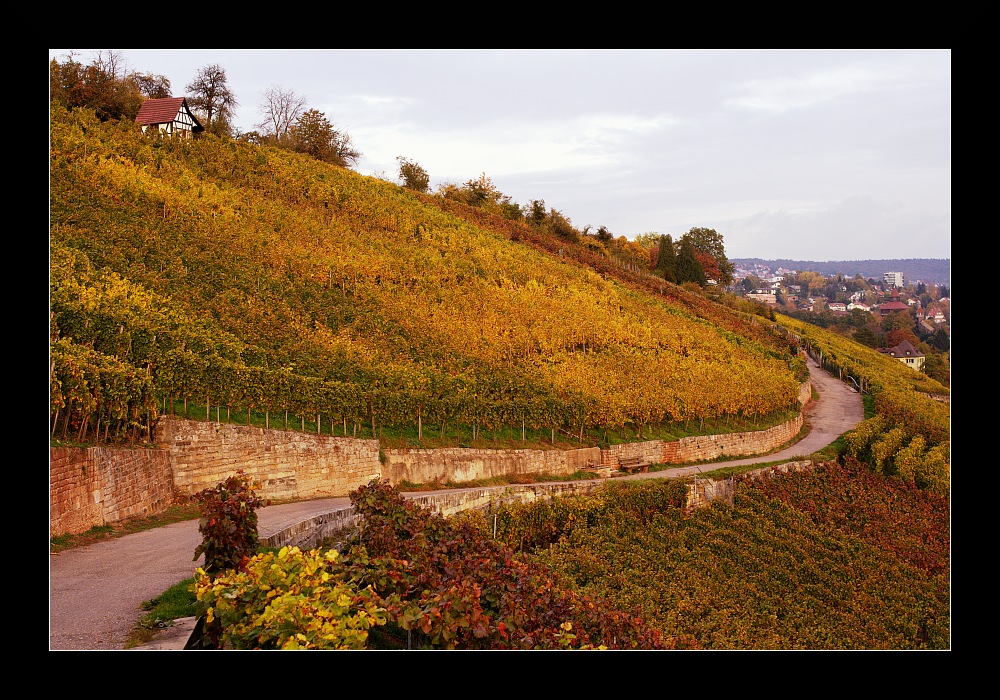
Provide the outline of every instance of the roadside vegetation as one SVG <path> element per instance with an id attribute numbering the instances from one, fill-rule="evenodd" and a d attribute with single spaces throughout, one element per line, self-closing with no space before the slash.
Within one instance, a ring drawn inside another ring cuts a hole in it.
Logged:
<path id="1" fill-rule="evenodd" d="M 194 579 L 193 577 L 173 585 L 153 600 L 144 601 L 141 607 L 146 612 L 132 630 L 124 645 L 125 650 L 151 643 L 160 632 L 172 625 L 174 620 L 195 616 L 197 612 L 195 605 L 196 599 L 193 589 Z"/>
<path id="2" fill-rule="evenodd" d="M 304 551 L 292 546 L 255 554 L 236 569 L 208 573 L 200 568 L 186 593 L 202 623 L 196 646 L 207 649 L 838 649 L 869 650 L 944 649 L 950 648 L 950 517 L 948 499 L 871 471 L 856 461 L 846 466 L 831 460 L 805 471 L 760 478 L 738 478 L 733 497 L 689 513 L 683 510 L 686 479 L 614 482 L 592 495 L 502 505 L 489 513 L 470 511 L 445 519 L 406 501 L 396 489 L 376 481 L 351 493 L 352 503 L 362 515 L 360 531 L 335 547 Z"/>

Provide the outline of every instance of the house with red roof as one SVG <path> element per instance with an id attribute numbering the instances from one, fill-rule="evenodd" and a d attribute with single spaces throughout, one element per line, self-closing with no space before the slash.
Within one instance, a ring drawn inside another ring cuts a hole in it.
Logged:
<path id="1" fill-rule="evenodd" d="M 145 134 L 149 128 L 156 129 L 167 135 L 175 135 L 186 138 L 205 130 L 199 121 L 191 111 L 184 97 L 169 98 L 147 99 L 141 106 L 135 120 L 141 127 Z"/>
<path id="2" fill-rule="evenodd" d="M 891 313 L 899 311 L 909 311 L 910 307 L 904 303 L 897 301 L 889 301 L 878 306 L 878 311 L 881 316 L 885 316 Z"/>
<path id="3" fill-rule="evenodd" d="M 940 324 L 945 322 L 946 318 L 941 308 L 933 304 L 927 311 L 926 316 L 927 319 L 935 324 Z"/>

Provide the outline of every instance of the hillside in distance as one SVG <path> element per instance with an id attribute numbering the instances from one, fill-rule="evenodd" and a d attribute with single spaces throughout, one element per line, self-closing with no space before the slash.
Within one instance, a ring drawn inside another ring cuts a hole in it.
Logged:
<path id="1" fill-rule="evenodd" d="M 590 241 L 544 235 L 523 221 L 514 221 L 286 151 L 213 138 L 185 141 L 145 137 L 131 123 L 100 123 L 87 112 L 52 110 L 50 165 L 50 254 L 51 338 L 54 372 L 51 412 L 84 425 L 135 424 L 167 398 L 307 416 L 358 426 L 449 424 L 546 429 L 633 429 L 671 422 L 765 415 L 794 408 L 804 365 L 769 324 L 691 292 L 622 268 Z"/>
<path id="2" fill-rule="evenodd" d="M 866 279 L 872 278 L 880 282 L 885 272 L 902 272 L 909 283 L 920 281 L 926 283 L 942 284 L 950 287 L 951 260 L 927 258 L 871 260 L 833 261 L 810 261 L 783 259 L 740 258 L 731 260 L 737 268 L 752 269 L 755 264 L 764 265 L 774 271 L 780 268 L 802 271 L 818 272 L 826 276 L 833 276 L 837 274 L 850 278 L 860 274 Z"/>

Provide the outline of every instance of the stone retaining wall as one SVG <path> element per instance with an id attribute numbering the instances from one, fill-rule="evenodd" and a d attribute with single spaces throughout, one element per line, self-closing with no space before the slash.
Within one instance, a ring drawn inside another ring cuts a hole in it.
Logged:
<path id="1" fill-rule="evenodd" d="M 296 523 L 280 531 L 258 539 L 261 545 L 269 547 L 297 546 L 303 549 L 310 549 L 322 545 L 324 540 L 343 541 L 358 526 L 358 518 L 352 505 L 347 507 L 315 516 L 307 520 Z"/>
<path id="2" fill-rule="evenodd" d="M 695 478 L 689 486 L 685 508 L 685 512 L 710 505 L 713 501 L 724 500 L 732 505 L 737 479 L 730 477 L 716 480 Z M 776 475 L 811 470 L 817 465 L 810 460 L 800 460 L 766 467 L 741 473 L 738 478 L 752 480 L 756 479 L 771 478 Z"/>
<path id="3" fill-rule="evenodd" d="M 664 454 L 664 445 L 670 444 L 658 439 L 648 441 L 622 444 L 610 446 L 601 450 L 602 466 L 619 469 L 621 459 L 634 458 L 639 458 L 651 464 L 665 463 L 663 458 Z"/>
<path id="4" fill-rule="evenodd" d="M 798 400 L 799 404 L 803 406 L 811 400 L 812 396 L 812 386 L 810 381 L 805 381 L 800 386 Z"/>
<path id="5" fill-rule="evenodd" d="M 717 500 L 724 500 L 732 505 L 735 488 L 733 479 L 701 479 L 695 478 L 688 486 L 688 491 L 684 511 L 689 513 L 696 509 L 702 508 Z"/>
<path id="6" fill-rule="evenodd" d="M 739 474 L 741 479 L 754 479 L 769 478 L 775 475 L 806 471 L 813 469 L 817 464 L 809 460 L 803 460 L 799 461 L 792 461 L 777 465 L 769 466 Z M 821 462 L 819 465 L 826 464 Z"/>
<path id="7" fill-rule="evenodd" d="M 765 454 L 791 441 L 800 431 L 804 420 L 801 414 L 787 422 L 763 431 L 687 437 L 674 441 L 654 440 L 610 446 L 601 450 L 601 464 L 618 470 L 620 461 L 625 458 L 640 458 L 652 464 L 681 464 L 715 459 L 726 456 L 735 458 Z"/>
<path id="8" fill-rule="evenodd" d="M 416 495 L 406 494 L 406 499 L 443 516 L 448 517 L 467 510 L 488 509 L 510 502 L 529 503 L 559 496 L 588 495 L 607 484 L 603 479 L 579 482 L 565 482 L 546 484 L 513 485 L 501 488 L 485 488 Z M 269 547 L 294 546 L 306 549 L 318 546 L 326 539 L 343 540 L 358 526 L 358 517 L 353 507 L 349 506 L 335 511 L 317 516 L 260 539 L 261 544 Z"/>
<path id="9" fill-rule="evenodd" d="M 489 510 L 511 502 L 528 503 L 564 496 L 589 495 L 608 484 L 607 480 L 547 484 L 515 485 L 502 488 L 465 489 L 457 491 L 404 496 L 422 507 L 447 517 L 471 509 Z M 272 547 L 285 546 L 297 546 L 304 549 L 320 546 L 327 539 L 343 541 L 358 525 L 358 516 L 351 506 L 317 516 L 260 539 L 261 544 Z M 737 480 L 730 478 L 714 480 L 694 478 L 688 485 L 684 511 L 689 514 L 697 509 L 709 506 L 713 501 L 722 500 L 732 504 Z M 745 473 L 740 477 L 754 479 L 769 478 L 775 475 L 812 469 L 815 465 L 811 460 L 805 460 L 767 467 Z"/>
<path id="10" fill-rule="evenodd" d="M 423 495 L 410 495 L 407 499 L 446 517 L 466 510 L 496 507 L 503 503 L 516 502 L 526 504 L 541 500 L 546 500 L 555 496 L 586 495 L 605 485 L 606 480 L 590 480 L 575 482 L 561 482 L 549 484 L 535 484 L 515 485 L 499 488 L 466 489 L 445 493 L 434 493 Z"/>
<path id="11" fill-rule="evenodd" d="M 213 422 L 183 420 L 165 416 L 156 424 L 155 437 L 170 455 L 175 492 L 180 496 L 190 496 L 206 488 L 213 487 L 240 468 L 262 485 L 260 496 L 271 499 L 302 499 L 346 496 L 353 490 L 381 475 L 378 440 L 315 435 L 289 430 L 267 429 Z"/>
<path id="12" fill-rule="evenodd" d="M 688 437 L 675 441 L 662 443 L 662 452 L 660 462 L 667 464 L 675 464 L 716 459 L 720 457 L 731 457 L 735 458 L 765 454 L 790 441 L 798 434 L 802 427 L 804 419 L 801 414 L 787 422 L 763 431 Z"/>
<path id="13" fill-rule="evenodd" d="M 132 449 L 126 450 L 98 447 L 86 448 L 50 448 L 50 536 L 82 533 L 92 528 L 136 517 L 158 514 L 166 510 L 173 502 L 173 483 L 169 454 L 163 449 Z"/>
<path id="14" fill-rule="evenodd" d="M 802 416 L 774 428 L 759 432 L 685 438 L 671 442 L 657 440 L 600 448 L 565 450 L 487 450 L 456 448 L 433 450 L 388 449 L 380 453 L 378 441 L 181 419 L 166 415 L 157 422 L 154 439 L 164 449 L 50 448 L 50 535 L 81 533 L 92 527 L 165 511 L 171 504 L 217 484 L 241 468 L 262 484 L 261 497 L 277 500 L 344 496 L 375 478 L 384 478 L 394 484 L 468 481 L 514 475 L 567 475 L 589 468 L 606 477 L 617 468 L 621 457 L 640 457 L 649 462 L 673 464 L 707 460 L 723 456 L 737 457 L 764 454 L 790 441 L 802 427 Z M 800 400 L 808 400 L 811 390 L 807 382 L 800 393 Z"/>
<path id="15" fill-rule="evenodd" d="M 457 482 L 465 482 L 504 476 L 533 475 L 565 476 L 590 467 L 602 465 L 602 449 L 595 447 L 570 450 L 498 450 L 463 448 L 421 449 L 387 449 L 383 451 L 385 459 L 382 468 L 382 477 L 397 485 L 406 482 L 418 484 Z"/>

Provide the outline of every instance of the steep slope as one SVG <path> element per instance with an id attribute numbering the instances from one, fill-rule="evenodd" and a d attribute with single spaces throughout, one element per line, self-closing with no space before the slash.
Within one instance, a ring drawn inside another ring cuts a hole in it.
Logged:
<path id="1" fill-rule="evenodd" d="M 143 137 L 132 124 L 100 123 L 86 112 L 53 109 L 51 122 L 50 215 L 53 394 L 50 416 L 87 432 L 113 423 L 119 431 L 145 425 L 167 397 L 310 416 L 318 413 L 357 425 L 460 422 L 480 426 L 579 427 L 617 428 L 731 416 L 758 416 L 794 407 L 800 365 L 787 355 L 787 344 L 767 328 L 704 298 L 623 270 L 577 246 L 545 240 L 525 224 L 517 225 L 289 152 L 211 138 L 183 142 Z"/>

